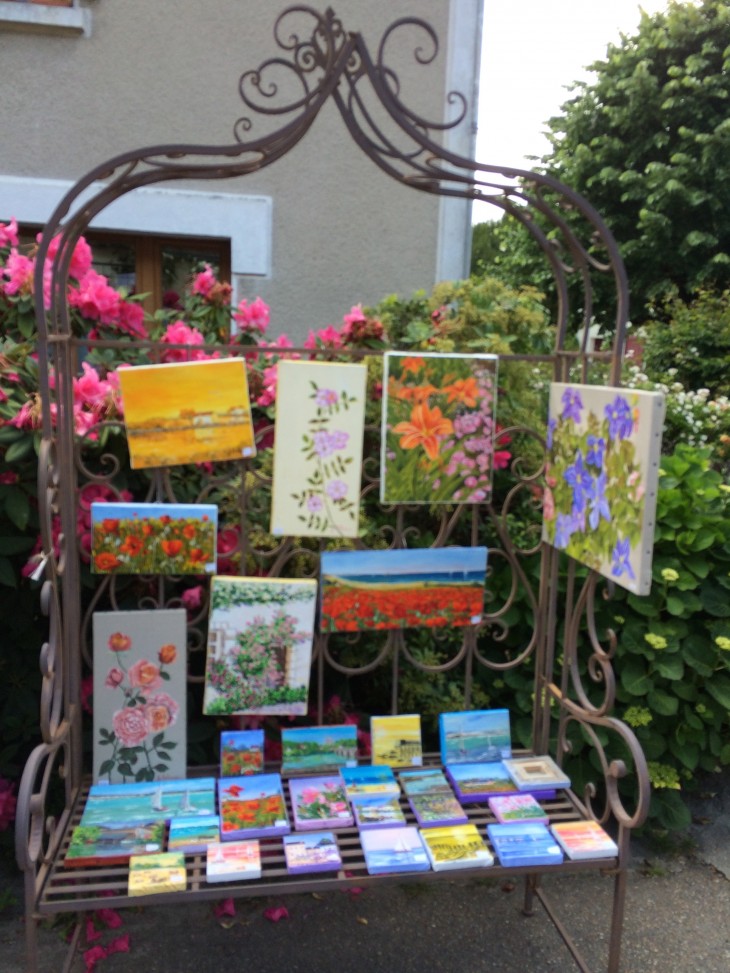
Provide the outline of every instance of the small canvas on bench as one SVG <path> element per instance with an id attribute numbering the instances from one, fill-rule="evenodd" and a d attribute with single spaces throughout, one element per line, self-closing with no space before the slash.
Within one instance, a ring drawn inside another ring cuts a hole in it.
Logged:
<path id="1" fill-rule="evenodd" d="M 490 762 L 501 760 L 512 755 L 510 717 L 508 709 L 492 709 L 451 712 L 444 712 L 439 715 L 439 725 L 441 760 L 443 764 Z"/>
<path id="2" fill-rule="evenodd" d="M 357 765 L 357 726 L 352 724 L 303 727 L 282 727 L 281 732 L 282 758 L 282 773 L 316 773 L 329 772 L 344 767 L 353 767 Z"/>

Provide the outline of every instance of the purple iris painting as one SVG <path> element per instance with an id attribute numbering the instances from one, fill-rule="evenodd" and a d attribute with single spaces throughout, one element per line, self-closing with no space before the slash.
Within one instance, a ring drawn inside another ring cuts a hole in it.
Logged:
<path id="1" fill-rule="evenodd" d="M 664 415 L 664 399 L 660 393 L 608 387 L 555 383 L 551 385 L 547 435 L 547 458 L 543 504 L 543 540 L 636 594 L 648 593 L 651 583 L 651 565 L 661 434 Z"/>

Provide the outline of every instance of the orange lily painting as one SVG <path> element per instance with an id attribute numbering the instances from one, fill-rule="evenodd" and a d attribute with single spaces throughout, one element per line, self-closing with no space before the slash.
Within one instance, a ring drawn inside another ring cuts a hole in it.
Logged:
<path id="1" fill-rule="evenodd" d="M 420 354 L 394 352 L 385 354 L 380 498 L 383 503 L 478 503 L 488 501 L 491 495 L 493 467 L 504 457 L 494 451 L 497 357 L 493 355 L 446 355 L 431 353 Z"/>
<path id="2" fill-rule="evenodd" d="M 118 371 L 132 469 L 247 458 L 256 455 L 245 362 L 238 358 L 135 366 Z"/>

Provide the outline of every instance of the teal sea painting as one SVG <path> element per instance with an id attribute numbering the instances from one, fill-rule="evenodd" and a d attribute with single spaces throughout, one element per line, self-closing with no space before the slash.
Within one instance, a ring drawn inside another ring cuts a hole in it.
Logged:
<path id="1" fill-rule="evenodd" d="M 81 823 L 87 825 L 115 823 L 119 825 L 146 822 L 153 818 L 162 818 L 169 820 L 173 817 L 197 816 L 214 814 L 216 810 L 215 778 L 191 778 L 187 779 L 174 779 L 140 783 L 92 785 L 82 816 Z"/>
<path id="2" fill-rule="evenodd" d="M 439 717 L 439 725 L 442 763 L 446 764 L 490 761 L 497 761 L 512 756 L 511 742 L 510 715 L 507 709 L 442 712 Z"/>
<path id="3" fill-rule="evenodd" d="M 342 724 L 311 727 L 282 727 L 281 733 L 282 755 L 282 772 L 287 773 L 310 773 L 322 771 L 336 770 L 342 767 L 354 767 L 357 763 L 357 726 L 353 724 Z"/>

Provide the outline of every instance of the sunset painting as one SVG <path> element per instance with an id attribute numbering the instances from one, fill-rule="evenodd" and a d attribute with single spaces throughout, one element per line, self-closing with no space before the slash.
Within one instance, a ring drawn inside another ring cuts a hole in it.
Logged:
<path id="1" fill-rule="evenodd" d="M 256 455 L 250 409 L 245 362 L 237 358 L 225 359 L 138 366 L 118 369 L 131 465 L 135 469 L 246 458 Z"/>

